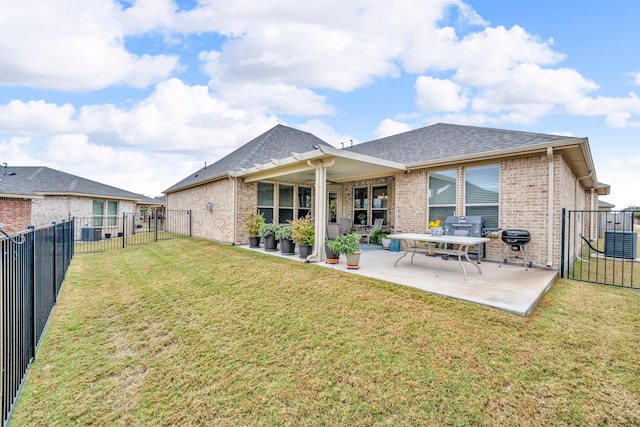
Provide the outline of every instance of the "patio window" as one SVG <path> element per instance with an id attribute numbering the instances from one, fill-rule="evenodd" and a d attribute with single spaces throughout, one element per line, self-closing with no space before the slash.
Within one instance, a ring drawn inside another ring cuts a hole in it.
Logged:
<path id="1" fill-rule="evenodd" d="M 265 219 L 265 223 L 273 223 L 274 217 L 274 183 L 258 182 L 258 212 L 262 213 Z"/>
<path id="2" fill-rule="evenodd" d="M 298 218 L 302 218 L 309 214 L 310 214 L 312 205 L 312 189 L 309 187 L 298 187 Z"/>
<path id="3" fill-rule="evenodd" d="M 353 218 L 355 223 L 362 223 L 363 220 L 365 225 L 367 223 L 368 215 L 369 200 L 368 195 L 368 187 L 355 187 L 354 190 Z"/>
<path id="4" fill-rule="evenodd" d="M 294 219 L 294 186 L 281 184 L 279 186 L 279 193 L 278 224 L 286 224 L 290 221 Z"/>
<path id="5" fill-rule="evenodd" d="M 117 225 L 118 215 L 118 202 L 116 201 L 107 201 L 107 222 L 108 226 L 112 226 L 113 227 Z"/>
<path id="6" fill-rule="evenodd" d="M 380 218 L 384 219 L 384 224 L 388 224 L 387 222 L 388 200 L 388 188 L 386 184 L 382 186 L 372 186 L 372 207 L 371 214 L 372 218 L 371 223 L 373 223 L 376 219 Z"/>
<path id="7" fill-rule="evenodd" d="M 490 165 L 479 167 L 471 167 L 465 169 L 465 213 L 467 216 L 476 215 L 483 216 L 485 221 L 485 227 L 498 228 L 499 188 L 500 188 L 499 177 L 499 165 Z"/>
<path id="8" fill-rule="evenodd" d="M 439 219 L 441 223 L 444 223 L 447 217 L 455 214 L 456 206 L 456 189 L 457 171 L 454 169 L 429 173 L 428 197 L 429 213 L 428 221 L 435 221 Z"/>

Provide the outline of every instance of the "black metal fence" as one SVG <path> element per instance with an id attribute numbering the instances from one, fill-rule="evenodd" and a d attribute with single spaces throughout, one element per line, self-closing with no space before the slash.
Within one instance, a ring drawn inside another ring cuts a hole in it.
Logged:
<path id="1" fill-rule="evenodd" d="M 36 229 L 33 228 L 10 236 L 3 233 L 0 237 L 0 248 L 2 255 L 1 266 L 2 280 L 0 328 L 1 335 L 0 344 L 2 400 L 2 421 L 6 424 L 29 367 L 35 356 L 39 343 L 63 282 L 66 272 L 74 253 L 73 237 L 74 233 L 74 220 Z"/>
<path id="2" fill-rule="evenodd" d="M 76 229 L 74 236 L 75 248 L 76 253 L 98 252 L 120 248 L 130 245 L 148 244 L 149 243 L 192 235 L 191 210 L 153 210 L 145 213 L 125 213 L 120 217 L 116 217 L 96 220 L 92 217 L 75 217 Z"/>
<path id="3" fill-rule="evenodd" d="M 640 226 L 640 211 L 601 211 L 579 210 L 571 211 L 563 210 L 562 214 L 563 220 L 562 259 L 560 277 L 595 283 L 640 289 L 640 259 L 638 253 Z"/>

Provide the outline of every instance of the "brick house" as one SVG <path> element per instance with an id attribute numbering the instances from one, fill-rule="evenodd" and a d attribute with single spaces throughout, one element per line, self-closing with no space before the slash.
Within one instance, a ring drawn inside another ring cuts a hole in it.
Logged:
<path id="1" fill-rule="evenodd" d="M 276 126 L 215 163 L 190 175 L 166 190 L 168 209 L 192 209 L 193 235 L 233 244 L 245 244 L 249 239 L 241 223 L 249 212 L 263 211 L 268 222 L 283 223 L 311 212 L 316 222 L 316 260 L 324 259 L 322 245 L 325 235 L 324 224 L 345 217 L 357 220 L 362 215 L 368 224 L 381 217 L 389 227 L 404 232 L 425 232 L 429 221 L 446 219 L 447 215 L 483 215 L 487 227 L 528 230 L 533 238 L 527 248 L 532 262 L 540 266 L 557 267 L 560 259 L 561 208 L 597 210 L 599 195 L 609 194 L 609 186 L 598 183 L 587 137 L 581 138 L 448 124 L 435 125 L 340 149 L 335 148 L 311 134 L 281 125 Z M 499 238 L 487 244 L 486 259 L 500 261 L 505 247 Z"/>
<path id="2" fill-rule="evenodd" d="M 47 225 L 74 217 L 84 219 L 94 224 L 106 224 L 125 213 L 139 212 L 141 205 L 160 206 L 163 202 L 131 192 L 46 167 L 38 166 L 9 166 L 5 165 L 0 171 L 0 221 L 8 231 L 15 232 L 26 229 L 30 224 L 37 227 Z"/>

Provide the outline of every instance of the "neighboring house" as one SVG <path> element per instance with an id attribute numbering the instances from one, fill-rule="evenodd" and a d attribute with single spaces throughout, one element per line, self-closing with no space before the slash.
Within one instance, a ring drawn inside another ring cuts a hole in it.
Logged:
<path id="1" fill-rule="evenodd" d="M 143 205 L 156 207 L 163 205 L 162 201 L 131 192 L 42 166 L 18 167 L 5 165 L 0 171 L 0 222 L 14 231 L 24 230 L 28 225 L 42 226 L 76 217 L 88 223 L 81 226 L 102 227 L 117 222 L 123 213 L 137 213 Z M 9 193 L 7 189 L 11 189 L 14 193 Z"/>
<path id="2" fill-rule="evenodd" d="M 403 232 L 425 232 L 429 221 L 446 219 L 447 215 L 483 215 L 487 227 L 529 230 L 533 239 L 528 245 L 529 257 L 537 265 L 557 267 L 560 261 L 561 209 L 597 209 L 599 195 L 609 194 L 609 186 L 598 183 L 587 138 L 581 138 L 448 124 L 437 124 L 427 127 L 341 149 L 335 148 L 309 133 L 278 125 L 244 145 L 219 161 L 192 174 L 166 190 L 168 209 L 192 209 L 193 235 L 234 244 L 245 244 L 249 239 L 241 223 L 249 212 L 262 211 L 269 222 L 284 223 L 310 212 L 316 221 L 316 251 L 312 259 L 324 260 L 322 245 L 325 235 L 325 222 L 336 222 L 340 217 L 357 218 L 363 213 L 370 225 L 377 218 L 384 218 L 386 225 Z M 504 253 L 504 245 L 498 238 L 487 244 L 486 259 L 500 261 Z M 595 224 L 580 224 L 587 229 Z"/>

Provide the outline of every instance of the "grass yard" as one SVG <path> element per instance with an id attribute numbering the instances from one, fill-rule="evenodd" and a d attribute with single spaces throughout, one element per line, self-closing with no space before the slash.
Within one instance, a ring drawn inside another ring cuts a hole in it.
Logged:
<path id="1" fill-rule="evenodd" d="M 138 426 L 161 425 L 271 426 L 329 425 L 333 426 L 412 425 L 640 425 L 640 291 L 558 280 L 531 316 L 523 318 L 505 312 L 355 275 L 196 239 L 179 239 L 100 254 L 76 255 L 45 336 L 8 426 L 68 426 L 79 425 Z"/>

